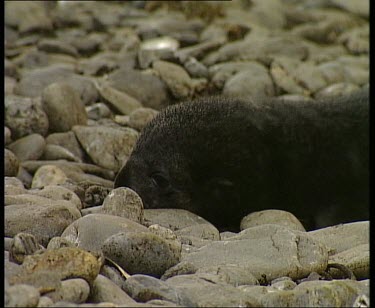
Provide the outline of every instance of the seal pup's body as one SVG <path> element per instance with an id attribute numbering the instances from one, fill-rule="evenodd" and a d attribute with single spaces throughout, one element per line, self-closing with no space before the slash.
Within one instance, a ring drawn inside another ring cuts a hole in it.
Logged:
<path id="1" fill-rule="evenodd" d="M 292 212 L 308 229 L 368 218 L 369 177 L 368 156 L 369 152 L 368 94 L 366 90 L 352 95 L 320 102 L 297 102 L 263 99 L 250 101 L 220 97 L 205 98 L 168 107 L 150 122 L 143 130 L 129 159 L 116 178 L 114 187 L 125 186 L 130 187 L 140 195 L 146 208 L 180 208 L 189 210 L 207 219 L 222 230 L 238 230 L 241 218 L 249 213 L 265 209 L 281 209 Z"/>

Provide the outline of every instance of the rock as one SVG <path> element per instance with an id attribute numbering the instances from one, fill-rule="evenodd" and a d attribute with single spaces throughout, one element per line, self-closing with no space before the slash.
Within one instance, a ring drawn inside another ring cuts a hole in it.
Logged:
<path id="1" fill-rule="evenodd" d="M 124 92 L 134 98 L 141 102 L 143 106 L 159 110 L 165 107 L 169 104 L 169 99 L 166 87 L 162 81 L 158 77 L 135 70 L 130 70 L 124 68 L 109 74 L 108 78 L 109 86 L 113 87 L 118 90 Z"/>
<path id="2" fill-rule="evenodd" d="M 318 241 L 304 232 L 291 230 L 282 226 L 274 225 L 261 225 L 243 231 L 225 241 L 216 241 L 203 247 L 197 251 L 184 256 L 183 261 L 193 264 L 198 269 L 203 267 L 233 264 L 240 266 L 250 267 L 252 274 L 262 283 L 265 281 L 271 281 L 278 277 L 287 275 L 293 279 L 301 278 L 313 271 L 319 272 L 325 269 L 328 261 L 328 253 L 325 247 Z M 264 255 L 268 255 L 267 260 L 264 260 Z"/>
<path id="3" fill-rule="evenodd" d="M 178 275 L 166 280 L 166 283 L 174 287 L 177 291 L 181 298 L 179 304 L 184 306 L 207 307 L 224 306 L 229 307 L 240 306 L 255 307 L 259 306 L 258 300 L 254 297 L 249 296 L 240 290 L 230 285 L 221 283 L 216 283 L 211 281 L 207 278 L 203 279 L 195 275 Z"/>
<path id="4" fill-rule="evenodd" d="M 275 84 L 285 92 L 289 93 L 307 95 L 314 93 L 327 85 L 327 83 L 323 75 L 317 67 L 311 63 L 307 62 L 302 62 L 295 59 L 282 57 L 277 59 L 272 62 L 270 72 Z"/>
<path id="5" fill-rule="evenodd" d="M 22 161 L 29 160 L 35 160 L 39 159 L 42 155 L 45 147 L 45 140 L 41 135 L 37 134 L 32 134 L 21 138 L 9 145 L 9 149 Z"/>
<path id="6" fill-rule="evenodd" d="M 85 159 L 84 158 L 84 152 L 79 143 L 75 135 L 72 131 L 68 131 L 70 132 L 62 133 L 55 133 L 48 135 L 49 136 L 45 139 L 48 146 L 49 144 L 53 145 L 62 146 L 68 150 L 81 160 Z"/>
<path id="7" fill-rule="evenodd" d="M 101 76 L 107 74 L 111 72 L 119 67 L 117 56 L 116 54 L 106 52 L 108 53 L 100 53 L 94 56 L 87 59 L 83 59 L 79 61 L 78 71 L 83 73 L 83 75 Z"/>
<path id="8" fill-rule="evenodd" d="M 225 84 L 223 90 L 223 94 L 229 96 L 240 96 L 244 97 L 263 96 L 275 96 L 275 91 L 272 79 L 271 78 L 265 67 L 254 62 L 250 69 L 243 70 L 228 79 Z"/>
<path id="9" fill-rule="evenodd" d="M 45 296 L 41 296 L 39 299 L 39 301 L 37 307 L 49 307 L 53 306 L 54 303 L 53 302 L 49 297 Z"/>
<path id="10" fill-rule="evenodd" d="M 94 281 L 90 294 L 89 301 L 95 303 L 109 302 L 113 303 L 117 305 L 126 305 L 130 307 L 135 306 L 136 302 L 119 287 L 113 282 L 104 276 L 99 274 Z"/>
<path id="11" fill-rule="evenodd" d="M 314 281 L 304 282 L 295 287 L 293 290 L 274 292 L 267 293 L 261 297 L 260 304 L 265 307 L 296 306 L 352 306 L 357 296 L 366 293 L 365 289 L 360 284 L 360 282 L 349 280 L 335 280 L 331 281 Z"/>
<path id="12" fill-rule="evenodd" d="M 42 188 L 49 185 L 57 185 L 66 183 L 68 180 L 68 178 L 64 172 L 64 171 L 59 168 L 60 167 L 50 165 L 46 165 L 39 168 L 34 175 L 31 187 L 34 188 Z"/>
<path id="13" fill-rule="evenodd" d="M 9 260 L 18 264 L 22 264 L 26 255 L 31 255 L 43 248 L 38 242 L 36 238 L 31 234 L 25 233 L 18 233 L 18 234 L 14 236 L 11 242 L 9 252 Z"/>
<path id="14" fill-rule="evenodd" d="M 57 236 L 58 237 L 53 237 L 49 242 L 46 248 L 50 250 L 57 249 L 64 247 L 75 247 L 77 246 L 73 243 L 69 241 L 65 238 Z"/>
<path id="15" fill-rule="evenodd" d="M 14 94 L 14 89 L 17 83 L 16 79 L 11 77 L 5 76 L 4 77 L 4 92 L 5 96 L 12 95 Z"/>
<path id="16" fill-rule="evenodd" d="M 204 78 L 208 78 L 208 70 L 206 66 L 200 62 L 198 61 L 193 57 L 189 57 L 183 64 L 184 64 L 184 67 L 189 74 L 191 76 L 196 78 L 200 78 L 200 77 Z"/>
<path id="17" fill-rule="evenodd" d="M 181 245 L 174 241 L 167 240 L 157 235 L 150 232 L 121 232 L 111 236 L 104 241 L 102 248 L 104 255 L 114 261 L 121 266 L 124 270 L 130 274 L 142 274 L 159 277 L 168 269 L 178 263 L 181 255 Z"/>
<path id="18" fill-rule="evenodd" d="M 127 218 L 138 223 L 142 223 L 143 219 L 143 204 L 141 199 L 137 193 L 130 189 L 125 187 L 121 187 L 112 190 L 110 194 L 106 197 L 103 203 L 102 213 L 105 214 L 113 215 Z"/>
<path id="19" fill-rule="evenodd" d="M 100 94 L 104 100 L 117 109 L 120 113 L 125 115 L 130 113 L 138 108 L 142 107 L 142 104 L 138 100 L 133 97 L 122 91 L 117 90 L 114 88 L 106 84 L 97 85 Z"/>
<path id="20" fill-rule="evenodd" d="M 4 76 L 11 77 L 15 78 L 15 80 L 18 76 L 17 66 L 12 62 L 5 58 L 4 61 Z"/>
<path id="21" fill-rule="evenodd" d="M 22 194 L 26 192 L 25 188 L 22 182 L 18 178 L 14 177 L 9 177 L 5 176 L 4 179 L 5 184 L 4 187 L 4 195 L 13 195 Z"/>
<path id="22" fill-rule="evenodd" d="M 226 39 L 227 38 L 219 37 L 217 38 L 209 38 L 206 40 L 200 43 L 190 46 L 182 48 L 175 52 L 175 56 L 183 63 L 185 63 L 189 58 L 194 57 L 199 59 L 203 57 L 206 53 L 219 47 L 225 43 Z"/>
<path id="23" fill-rule="evenodd" d="M 13 139 L 17 139 L 30 134 L 35 133 L 45 136 L 47 133 L 49 125 L 48 118 L 37 99 L 34 99 L 12 95 L 5 97 L 5 125 L 11 130 Z"/>
<path id="24" fill-rule="evenodd" d="M 193 94 L 193 88 L 191 79 L 187 72 L 180 66 L 170 62 L 159 60 L 153 62 L 152 66 L 159 74 L 162 79 L 167 85 L 173 96 L 177 99 L 185 99 L 191 97 Z"/>
<path id="25" fill-rule="evenodd" d="M 44 89 L 42 93 L 42 99 L 43 107 L 48 117 L 50 125 L 49 128 L 50 132 L 65 132 L 70 130 L 75 125 L 85 125 L 87 122 L 87 115 L 78 92 L 68 84 L 59 82 L 51 84 Z"/>
<path id="26" fill-rule="evenodd" d="M 41 197 L 30 195 L 18 195 L 15 196 L 7 196 L 8 204 L 5 208 L 5 235 L 12 237 L 21 232 L 25 232 L 33 234 L 44 247 L 52 237 L 61 235 L 64 229 L 70 224 L 82 216 L 74 204 L 67 201 L 56 201 Z"/>
<path id="27" fill-rule="evenodd" d="M 6 4 L 5 15 L 5 24 L 12 26 L 17 27 L 19 32 L 25 34 L 25 33 L 36 32 L 40 31 L 45 32 L 51 31 L 53 27 L 52 21 L 47 12 L 42 2 L 11 2 Z"/>
<path id="28" fill-rule="evenodd" d="M 356 278 L 360 280 L 365 279 L 370 279 L 370 255 L 369 242 L 368 244 L 357 245 L 352 248 L 346 250 L 336 254 L 332 255 L 329 259 L 329 263 L 335 263 L 340 264 L 345 266 L 353 272 Z M 334 269 L 330 269 L 330 274 L 335 278 L 341 278 L 343 274 L 339 272 L 341 271 Z"/>
<path id="29" fill-rule="evenodd" d="M 69 56 L 77 57 L 78 53 L 75 47 L 65 42 L 54 39 L 43 39 L 38 42 L 37 47 L 39 50 L 44 51 L 48 53 L 53 53 L 71 55 Z"/>
<path id="30" fill-rule="evenodd" d="M 27 172 L 25 168 L 22 167 L 22 164 L 19 168 L 17 176 L 18 179 L 22 181 L 22 182 L 26 188 L 31 188 L 33 177 L 30 173 Z"/>
<path id="31" fill-rule="evenodd" d="M 40 297 L 39 291 L 34 287 L 29 285 L 23 284 L 19 284 L 5 288 L 5 294 L 4 307 L 37 307 Z"/>
<path id="32" fill-rule="evenodd" d="M 138 134 L 135 130 L 128 128 L 118 129 L 102 126 L 91 127 L 81 126 L 75 126 L 73 130 L 82 146 L 93 161 L 100 166 L 117 172 L 124 164 L 127 160 L 133 147 L 134 147 Z"/>
<path id="33" fill-rule="evenodd" d="M 96 120 L 103 118 L 105 118 L 110 117 L 112 113 L 110 109 L 103 103 L 97 103 L 86 107 L 86 112 L 89 119 Z"/>
<path id="34" fill-rule="evenodd" d="M 281 277 L 273 280 L 271 283 L 272 288 L 279 290 L 290 290 L 294 289 L 297 285 L 291 278 L 286 276 L 287 277 Z"/>
<path id="35" fill-rule="evenodd" d="M 368 1 L 362 0 L 357 1 L 347 0 L 330 0 L 329 2 L 331 6 L 332 5 L 342 9 L 351 13 L 357 14 L 362 17 L 367 18 L 369 17 L 369 5 Z"/>
<path id="36" fill-rule="evenodd" d="M 341 43 L 343 43 L 350 53 L 355 54 L 368 54 L 369 52 L 369 26 L 367 23 L 365 26 L 357 27 L 350 30 L 341 34 L 338 40 Z"/>
<path id="37" fill-rule="evenodd" d="M 211 224 L 201 217 L 195 214 L 183 209 L 144 209 L 144 225 L 149 226 L 154 224 L 158 224 L 162 226 L 170 229 L 173 231 L 185 228 L 193 225 L 200 224 Z"/>
<path id="38" fill-rule="evenodd" d="M 70 242 L 77 243 L 79 247 L 91 251 L 99 251 L 104 241 L 109 237 L 120 232 L 143 232 L 147 231 L 147 228 L 128 219 L 116 216 L 103 214 L 89 214 L 75 221 L 65 229 L 61 236 L 69 240 Z"/>
<path id="39" fill-rule="evenodd" d="M 34 255 L 27 256 L 21 266 L 22 272 L 18 275 L 9 278 L 10 284 L 17 284 L 24 281 L 27 281 L 31 276 L 47 272 L 54 274 L 61 280 L 64 280 L 72 277 L 85 279 L 90 285 L 98 275 L 101 265 L 101 260 L 90 253 L 79 248 L 73 247 L 63 247 L 55 250 L 45 250 L 43 253 Z"/>
<path id="40" fill-rule="evenodd" d="M 175 289 L 170 285 L 165 282 L 150 276 L 144 275 L 133 275 L 127 279 L 125 283 L 123 288 L 135 301 L 140 302 L 147 302 L 153 299 L 158 299 L 167 300 L 171 302 L 176 304 L 180 302 L 179 296 Z"/>
<path id="41" fill-rule="evenodd" d="M 343 224 L 307 232 L 307 234 L 327 247 L 330 255 L 336 254 L 352 248 L 359 245 L 366 244 L 370 243 L 369 234 L 369 221 L 362 221 L 356 222 Z"/>
<path id="42" fill-rule="evenodd" d="M 19 161 L 16 155 L 11 151 L 7 149 L 4 149 L 4 175 L 7 176 L 12 177 L 17 175 L 19 168 Z"/>
<path id="43" fill-rule="evenodd" d="M 44 160 L 64 160 L 78 162 L 82 162 L 82 160 L 67 149 L 59 145 L 47 144 L 44 149 L 43 155 L 42 155 L 41 159 Z"/>
<path id="44" fill-rule="evenodd" d="M 156 110 L 149 108 L 138 108 L 129 114 L 129 121 L 128 123 L 129 127 L 133 128 L 139 131 L 141 131 L 146 125 L 149 122 L 156 116 L 158 112 Z"/>
<path id="45" fill-rule="evenodd" d="M 302 231 L 306 231 L 300 221 L 291 213 L 285 211 L 279 210 L 265 210 L 251 213 L 246 216 L 241 220 L 240 229 L 243 230 L 256 226 L 264 224 L 275 224 L 284 226 L 293 230 Z"/>
<path id="46" fill-rule="evenodd" d="M 57 291 L 47 293 L 46 296 L 50 298 L 54 302 L 60 301 L 64 301 L 78 304 L 86 302 L 88 298 L 90 291 L 90 287 L 86 280 L 79 278 L 75 278 L 73 279 L 68 279 L 61 282 L 61 287 L 56 290 Z"/>
<path id="47" fill-rule="evenodd" d="M 360 88 L 356 85 L 355 84 L 342 82 L 343 83 L 336 83 L 328 86 L 315 93 L 314 97 L 319 100 L 319 99 L 323 99 L 328 97 L 335 97 L 343 95 L 348 95 L 359 90 Z"/>
<path id="48" fill-rule="evenodd" d="M 204 224 L 196 224 L 185 227 L 175 231 L 176 235 L 180 236 L 181 237 L 187 236 L 191 236 L 203 239 L 212 240 L 220 240 L 220 235 L 218 229 L 211 224 L 207 223 L 202 223 Z"/>

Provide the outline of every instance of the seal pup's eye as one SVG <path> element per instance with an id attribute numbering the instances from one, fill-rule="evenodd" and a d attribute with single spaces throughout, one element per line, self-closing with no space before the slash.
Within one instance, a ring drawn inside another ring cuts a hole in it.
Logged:
<path id="1" fill-rule="evenodd" d="M 162 189 L 167 189 L 170 185 L 170 184 L 167 178 L 163 175 L 159 173 L 155 173 L 151 175 L 151 179 L 154 185 Z"/>

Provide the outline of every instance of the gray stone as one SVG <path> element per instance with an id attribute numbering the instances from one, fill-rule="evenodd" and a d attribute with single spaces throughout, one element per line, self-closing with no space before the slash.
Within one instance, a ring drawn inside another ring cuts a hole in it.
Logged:
<path id="1" fill-rule="evenodd" d="M 350 83 L 343 82 L 341 83 L 336 83 L 328 86 L 315 93 L 314 97 L 317 99 L 322 99 L 331 97 L 335 97 L 343 95 L 348 95 L 353 93 L 359 90 L 360 89 L 357 85 Z"/>
<path id="2" fill-rule="evenodd" d="M 137 193 L 129 188 L 123 187 L 118 187 L 120 188 L 113 189 L 110 193 L 105 199 L 103 203 L 102 213 L 112 215 L 123 217 L 129 219 L 138 223 L 142 223 L 143 219 L 143 204 L 141 199 Z"/>
<path id="3" fill-rule="evenodd" d="M 48 53 L 54 53 L 70 55 L 70 56 L 77 57 L 78 53 L 75 47 L 65 42 L 60 41 L 55 39 L 43 39 L 38 42 L 37 46 L 39 50 L 44 51 Z"/>
<path id="4" fill-rule="evenodd" d="M 369 17 L 369 2 L 365 0 L 360 0 L 356 1 L 350 0 L 330 0 L 329 2 L 330 4 L 338 7 L 351 13 L 357 14 L 362 17 L 367 18 Z"/>
<path id="5" fill-rule="evenodd" d="M 137 139 L 138 134 L 135 130 L 128 128 L 118 129 L 102 126 L 92 127 L 76 126 L 72 129 L 76 133 L 77 138 L 93 161 L 100 166 L 117 172 L 124 164 L 126 162 Z"/>
<path id="6" fill-rule="evenodd" d="M 43 248 L 38 242 L 36 238 L 31 234 L 27 233 L 17 233 L 13 238 L 10 245 L 9 250 L 9 260 L 18 264 L 22 264 L 24 260 L 25 256 L 34 254 L 34 253 Z"/>
<path id="7" fill-rule="evenodd" d="M 82 162 L 82 161 L 79 157 L 75 156 L 72 152 L 65 148 L 59 145 L 47 144 L 44 149 L 43 155 L 42 155 L 41 159 L 44 160 L 64 160 L 78 162 Z"/>
<path id="8" fill-rule="evenodd" d="M 203 77 L 204 78 L 208 78 L 209 75 L 207 67 L 205 65 L 198 61 L 193 57 L 190 57 L 183 63 L 184 67 L 189 74 L 191 76 L 197 78 Z"/>
<path id="9" fill-rule="evenodd" d="M 42 92 L 42 99 L 43 107 L 48 117 L 50 123 L 49 128 L 50 132 L 68 132 L 75 125 L 85 125 L 87 122 L 87 114 L 78 92 L 73 87 L 66 83 L 59 82 L 48 85 Z"/>
<path id="10" fill-rule="evenodd" d="M 102 98 L 121 113 L 126 115 L 130 113 L 138 108 L 142 107 L 142 104 L 135 98 L 129 95 L 123 91 L 120 91 L 112 87 L 107 84 L 98 84 L 97 87 L 100 94 Z"/>
<path id="11" fill-rule="evenodd" d="M 18 77 L 18 73 L 16 64 L 15 64 L 9 60 L 5 58 L 4 61 L 4 76 L 16 78 Z"/>
<path id="12" fill-rule="evenodd" d="M 211 224 L 207 223 L 202 223 L 204 224 L 194 224 L 180 229 L 175 231 L 176 235 L 180 237 L 189 236 L 191 236 L 203 239 L 212 240 L 220 240 L 220 236 L 219 232 L 217 228 Z"/>
<path id="13" fill-rule="evenodd" d="M 54 133 L 49 135 L 46 139 L 47 146 L 49 144 L 54 145 L 61 146 L 67 149 L 68 150 L 81 160 L 83 160 L 84 156 L 84 152 L 79 143 L 75 135 L 72 131 L 68 131 L 70 132 L 62 133 Z"/>
<path id="14" fill-rule="evenodd" d="M 53 302 L 49 297 L 45 296 L 41 296 L 39 299 L 39 301 L 37 307 L 51 307 L 53 306 Z"/>
<path id="15" fill-rule="evenodd" d="M 117 56 L 116 54 L 110 53 L 100 53 L 88 59 L 83 59 L 79 61 L 78 71 L 83 73 L 84 75 L 101 76 L 109 73 L 115 69 L 119 67 Z"/>
<path id="16" fill-rule="evenodd" d="M 36 307 L 39 301 L 40 295 L 38 290 L 34 287 L 29 285 L 23 284 L 19 284 L 17 285 L 11 286 L 5 289 L 5 296 L 4 307 Z"/>
<path id="17" fill-rule="evenodd" d="M 8 146 L 11 151 L 22 161 L 29 160 L 35 160 L 39 159 L 42 155 L 45 147 L 45 140 L 41 135 L 37 134 L 32 134 L 21 138 L 17 140 Z"/>
<path id="18" fill-rule="evenodd" d="M 18 179 L 21 180 L 25 187 L 26 188 L 30 188 L 32 184 L 33 177 L 26 169 L 22 167 L 22 164 L 19 168 L 17 176 Z"/>
<path id="19" fill-rule="evenodd" d="M 108 108 L 106 104 L 102 103 L 97 103 L 86 107 L 86 112 L 89 119 L 98 120 L 98 119 L 110 117 L 112 113 L 110 109 Z"/>
<path id="20" fill-rule="evenodd" d="M 47 165 L 40 167 L 35 173 L 32 182 L 31 187 L 34 188 L 42 188 L 49 185 L 57 185 L 66 183 L 68 181 L 68 177 L 67 176 L 62 169 L 56 166 L 48 165 Z"/>
<path id="21" fill-rule="evenodd" d="M 57 249 L 64 247 L 76 247 L 74 243 L 71 242 L 65 238 L 57 236 L 58 237 L 53 237 L 49 242 L 46 248 L 50 250 Z"/>
<path id="22" fill-rule="evenodd" d="M 99 251 L 104 241 L 109 237 L 120 232 L 143 232 L 147 231 L 147 228 L 128 219 L 116 216 L 103 214 L 89 214 L 75 221 L 65 229 L 61 236 L 66 238 L 71 242 L 76 243 L 78 246 L 90 251 Z"/>
<path id="23" fill-rule="evenodd" d="M 128 126 L 137 130 L 140 131 L 145 127 L 147 123 L 151 121 L 158 113 L 156 110 L 149 108 L 137 108 L 129 114 L 129 117 Z"/>
<path id="24" fill-rule="evenodd" d="M 307 234 L 327 247 L 330 255 L 336 254 L 352 248 L 359 245 L 366 244 L 370 243 L 369 234 L 369 221 L 362 221 L 358 222 L 348 223 L 325 228 L 307 232 Z"/>
<path id="25" fill-rule="evenodd" d="M 82 216 L 74 204 L 67 201 L 56 201 L 37 196 L 29 195 L 19 195 L 16 196 L 7 196 L 9 205 L 5 206 L 5 235 L 12 237 L 21 232 L 32 233 L 43 246 L 47 246 L 48 241 L 53 237 L 61 235 L 64 229 L 70 224 Z"/>
<path id="26" fill-rule="evenodd" d="M 7 149 L 4 149 L 4 175 L 6 176 L 13 177 L 17 175 L 19 168 L 19 161 L 16 155 L 11 151 Z"/>
<path id="27" fill-rule="evenodd" d="M 124 305 L 132 307 L 137 303 L 118 286 L 113 282 L 104 276 L 99 274 L 95 280 L 92 286 L 89 299 L 90 302 L 95 303 L 109 302 L 113 303 L 117 305 Z"/>
<path id="28" fill-rule="evenodd" d="M 284 226 L 293 230 L 302 231 L 306 231 L 301 223 L 292 213 L 281 210 L 264 210 L 262 211 L 254 212 L 246 216 L 241 220 L 240 227 L 241 230 L 264 224 L 275 224 Z"/>
<path id="29" fill-rule="evenodd" d="M 359 27 L 354 28 L 348 31 L 343 33 L 338 39 L 338 41 L 344 44 L 349 51 L 351 53 L 356 55 L 357 54 L 368 54 L 369 52 L 369 26 L 367 23 L 366 25 Z"/>
<path id="30" fill-rule="evenodd" d="M 229 96 L 240 96 L 244 97 L 263 96 L 275 96 L 275 91 L 273 82 L 266 68 L 259 64 L 254 63 L 251 68 L 242 71 L 229 78 L 226 82 L 223 89 L 223 94 Z"/>
<path id="31" fill-rule="evenodd" d="M 282 277 L 275 279 L 271 282 L 271 286 L 275 289 L 280 290 L 290 290 L 294 289 L 297 285 L 290 277 Z"/>
<path id="32" fill-rule="evenodd" d="M 172 240 L 167 240 L 157 235 L 150 232 L 120 232 L 106 239 L 103 244 L 102 249 L 104 255 L 119 264 L 124 270 L 130 274 L 144 274 L 156 277 L 160 277 L 165 271 L 179 262 L 181 251 L 181 245 L 178 241 Z"/>
<path id="33" fill-rule="evenodd" d="M 211 224 L 207 220 L 195 214 L 183 209 L 144 209 L 144 225 L 149 226 L 154 224 L 158 224 L 162 226 L 170 229 L 173 231 L 181 229 L 188 227 L 192 225 L 201 224 Z"/>
<path id="34" fill-rule="evenodd" d="M 14 94 L 14 89 L 17 83 L 17 80 L 14 78 L 6 76 L 4 76 L 4 92 L 5 96 L 12 95 Z"/>
<path id="35" fill-rule="evenodd" d="M 130 70 L 124 68 L 109 74 L 108 79 L 109 85 L 120 91 L 124 92 L 134 98 L 141 102 L 143 106 L 159 110 L 165 107 L 169 104 L 169 98 L 166 87 L 162 81 L 158 77 L 135 70 Z"/>
<path id="36" fill-rule="evenodd" d="M 35 133 L 45 136 L 47 133 L 49 125 L 47 116 L 37 99 L 34 99 L 12 95 L 5 97 L 5 125 L 11 130 L 13 139 L 17 139 L 30 134 Z"/>
<path id="37" fill-rule="evenodd" d="M 328 253 L 325 247 L 319 242 L 305 232 L 291 230 L 282 226 L 274 225 L 261 225 L 243 231 L 225 241 L 217 241 L 200 248 L 198 251 L 185 255 L 182 261 L 190 263 L 198 268 L 212 266 L 231 264 L 235 264 L 241 266 L 250 267 L 254 276 L 261 282 L 271 281 L 278 277 L 287 275 L 294 279 L 302 278 L 313 271 L 321 271 L 325 269 L 328 261 Z M 263 258 L 266 254 L 268 259 Z"/>
<path id="38" fill-rule="evenodd" d="M 61 286 L 55 291 L 47 293 L 46 296 L 52 299 L 53 302 L 62 301 L 79 304 L 80 303 L 84 303 L 87 299 L 89 295 L 90 291 L 90 287 L 88 283 L 84 279 L 80 278 L 73 279 L 68 279 L 61 282 Z"/>
<path id="39" fill-rule="evenodd" d="M 178 294 L 174 288 L 170 285 L 165 282 L 153 277 L 145 275 L 138 275 L 136 274 L 127 279 L 125 283 L 123 288 L 132 298 L 138 302 L 145 302 L 149 301 L 153 299 L 158 299 L 167 300 L 177 304 L 181 301 Z"/>

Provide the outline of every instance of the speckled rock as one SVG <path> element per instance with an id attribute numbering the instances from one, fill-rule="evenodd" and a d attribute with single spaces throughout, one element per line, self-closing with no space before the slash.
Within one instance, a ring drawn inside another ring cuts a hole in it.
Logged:
<path id="1" fill-rule="evenodd" d="M 128 126 L 137 130 L 140 131 L 145 127 L 147 123 L 151 121 L 158 113 L 156 110 L 149 108 L 138 108 L 129 114 L 129 119 Z"/>
<path id="2" fill-rule="evenodd" d="M 68 279 L 61 282 L 61 286 L 55 291 L 47 293 L 45 296 L 49 297 L 53 302 L 62 301 L 66 301 L 72 303 L 78 303 L 76 304 L 84 303 L 87 299 L 89 295 L 90 291 L 90 287 L 86 280 L 79 278 L 73 279 Z"/>
<path id="3" fill-rule="evenodd" d="M 153 62 L 152 66 L 159 74 L 161 78 L 167 85 L 170 91 L 175 98 L 180 99 L 185 99 L 191 97 L 193 94 L 193 88 L 191 79 L 187 72 L 180 66 L 170 62 L 158 60 Z"/>
<path id="4" fill-rule="evenodd" d="M 156 277 L 160 277 L 166 270 L 179 262 L 181 251 L 181 244 L 175 241 L 170 241 L 150 232 L 120 232 L 106 239 L 103 244 L 102 249 L 104 255 L 114 261 L 130 274 L 144 274 Z"/>
<path id="5" fill-rule="evenodd" d="M 119 187 L 111 191 L 111 192 L 105 199 L 103 203 L 103 213 L 127 218 L 134 221 L 138 223 L 142 223 L 143 219 L 143 204 L 141 199 L 138 194 L 134 191 L 128 188 L 123 187 Z"/>
<path id="6" fill-rule="evenodd" d="M 41 135 L 37 134 L 32 134 L 21 138 L 12 143 L 8 146 L 11 151 L 22 161 L 29 160 L 35 160 L 39 159 L 42 155 L 45 147 L 45 140 Z"/>
<path id="7" fill-rule="evenodd" d="M 143 232 L 147 231 L 147 228 L 128 219 L 116 216 L 103 214 L 89 214 L 75 221 L 65 229 L 61 236 L 67 238 L 70 242 L 77 243 L 78 247 L 91 251 L 99 251 L 104 241 L 109 237 L 120 232 Z"/>
<path id="8" fill-rule="evenodd" d="M 67 183 L 68 179 L 67 175 L 65 174 L 63 170 L 56 166 L 48 165 L 47 165 L 40 167 L 35 173 L 33 179 L 31 187 L 34 188 L 42 188 L 49 185 L 57 185 Z"/>
<path id="9" fill-rule="evenodd" d="M 68 84 L 59 82 L 51 84 L 44 89 L 42 93 L 42 99 L 43 107 L 48 117 L 50 125 L 49 128 L 50 132 L 65 132 L 70 130 L 75 125 L 85 125 L 87 122 L 87 115 L 78 92 Z"/>
<path id="10" fill-rule="evenodd" d="M 11 151 L 7 149 L 4 149 L 4 175 L 7 176 L 12 177 L 17 175 L 19 168 L 19 161 L 16 155 Z"/>
<path id="11" fill-rule="evenodd" d="M 47 133 L 49 125 L 48 118 L 46 114 L 42 108 L 40 102 L 36 99 L 12 95 L 5 97 L 5 125 L 8 126 L 12 133 L 12 137 L 15 139 L 34 133 L 41 134 L 39 135 L 45 136 Z"/>
<path id="12" fill-rule="evenodd" d="M 301 223 L 292 213 L 280 210 L 264 210 L 262 211 L 254 212 L 246 216 L 241 220 L 240 227 L 241 230 L 264 224 L 276 224 L 284 226 L 289 228 L 293 230 L 302 231 L 306 231 Z"/>
<path id="13" fill-rule="evenodd" d="M 112 170 L 116 172 L 122 167 L 128 158 L 139 134 L 135 130 L 128 128 L 118 129 L 102 126 L 89 127 L 83 126 L 75 126 L 73 130 L 77 137 L 77 138 L 87 153 L 95 163 L 102 167 Z"/>
<path id="14" fill-rule="evenodd" d="M 38 304 L 40 296 L 39 291 L 34 287 L 29 285 L 23 284 L 19 284 L 5 288 L 5 294 L 4 307 L 36 307 Z"/>

